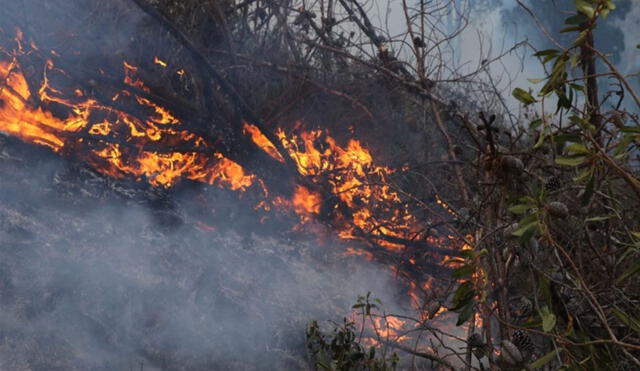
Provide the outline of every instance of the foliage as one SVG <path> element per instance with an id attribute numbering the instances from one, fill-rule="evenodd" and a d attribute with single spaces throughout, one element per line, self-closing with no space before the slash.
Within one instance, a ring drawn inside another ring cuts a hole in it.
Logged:
<path id="1" fill-rule="evenodd" d="M 560 31 L 567 26 L 564 22 L 567 14 L 575 12 L 575 3 L 582 4 L 573 0 L 540 1 L 530 0 L 522 0 L 537 15 L 539 20 L 546 30 L 552 34 L 555 39 L 564 44 L 571 43 L 571 36 Z M 624 46 L 624 30 L 620 28 L 616 22 L 620 22 L 626 15 L 632 6 L 632 0 L 616 0 L 616 10 L 606 22 L 600 22 L 594 36 L 596 42 L 604 53 L 611 54 L 614 62 L 619 60 Z M 535 40 L 536 46 L 542 49 L 553 48 L 555 44 L 536 31 L 535 22 L 527 12 L 521 7 L 515 7 L 503 10 L 502 19 L 508 29 L 517 28 L 516 32 L 524 34 L 529 38 Z"/>
<path id="2" fill-rule="evenodd" d="M 344 318 L 342 324 L 334 326 L 329 333 L 322 332 L 317 321 L 311 321 L 306 332 L 307 347 L 313 363 L 317 370 L 363 370 L 380 371 L 395 370 L 399 359 L 395 353 L 388 358 L 384 350 L 379 352 L 377 346 L 370 346 L 368 350 L 361 344 L 364 327 L 364 322 L 360 335 L 356 335 L 356 324 Z M 370 292 L 365 296 L 360 296 L 353 309 L 362 309 L 363 320 L 372 316 L 372 310 L 379 307 L 371 301 L 380 302 L 377 298 L 370 301 Z"/>
<path id="3" fill-rule="evenodd" d="M 196 17 L 187 16 L 199 8 L 196 2 L 160 1 L 164 13 L 173 14 L 206 46 L 203 24 L 214 23 L 216 37 L 233 47 L 225 52 L 211 46 L 207 52 L 232 62 L 228 77 L 262 117 L 276 121 L 283 117 L 314 118 L 325 126 L 350 126 L 356 132 L 381 133 L 390 153 L 401 147 L 387 143 L 399 137 L 413 158 L 404 157 L 397 162 L 411 165 L 398 186 L 423 214 L 427 231 L 434 219 L 470 248 L 450 260 L 454 293 L 446 306 L 457 313 L 457 325 L 472 325 L 466 354 L 456 354 L 461 362 L 471 359 L 471 348 L 478 359 L 503 367 L 546 367 L 576 369 L 622 369 L 640 366 L 640 224 L 640 183 L 637 158 L 640 135 L 637 113 L 622 109 L 624 99 L 640 108 L 637 95 L 608 58 L 608 51 L 621 43 L 621 34 L 599 46 L 596 28 L 612 34 L 611 24 L 601 22 L 604 17 L 621 17 L 615 13 L 629 1 L 593 0 L 565 1 L 561 12 L 550 2 L 524 1 L 532 7 L 518 16 L 547 12 L 542 33 L 552 37 L 532 55 L 544 65 L 545 76 L 528 80 L 539 88 L 534 91 L 518 87 L 510 95 L 523 104 L 522 115 L 510 111 L 492 77 L 482 81 L 479 76 L 488 72 L 493 59 L 483 59 L 476 71 L 461 75 L 443 50 L 459 31 L 438 35 L 441 17 L 467 19 L 465 14 L 440 9 L 456 9 L 454 1 L 431 12 L 424 10 L 431 2 L 403 5 L 407 31 L 399 37 L 374 25 L 359 1 L 343 0 L 316 11 L 296 2 L 279 7 L 277 2 L 249 1 L 211 4 Z M 313 364 L 319 369 L 393 369 L 394 361 L 362 346 L 354 324 L 347 321 L 325 334 L 314 321 L 307 330 L 307 341 Z M 365 318 L 377 304 L 366 295 L 354 306 Z M 415 154 L 406 142 L 419 141 L 438 154 Z M 444 215 L 432 212 L 434 193 L 449 206 Z M 424 328 L 435 311 L 424 306 L 417 323 Z M 490 347 L 511 351 L 511 359 L 495 358 Z M 318 116 L 312 116 L 309 101 L 318 104 Z M 291 108 L 304 99 L 304 108 L 295 113 Z M 562 16 L 565 26 L 559 31 L 555 21 Z M 536 343 L 531 352 L 523 346 Z M 515 117 L 512 128 L 504 124 Z"/>
<path id="4" fill-rule="evenodd" d="M 516 87 L 512 95 L 525 106 L 537 105 L 538 110 L 522 137 L 531 141 L 509 142 L 509 146 L 487 157 L 486 180 L 500 183 L 501 194 L 486 190 L 483 198 L 492 200 L 481 206 L 493 212 L 478 212 L 486 218 L 486 227 L 502 229 L 505 233 L 486 237 L 502 249 L 483 262 L 491 282 L 518 282 L 497 290 L 501 327 L 500 332 L 502 339 L 515 328 L 527 328 L 538 337 L 551 339 L 546 356 L 538 358 L 534 366 L 554 361 L 556 367 L 601 369 L 639 367 L 640 339 L 637 329 L 640 282 L 639 267 L 640 256 L 638 203 L 640 199 L 640 179 L 634 158 L 638 150 L 638 114 L 620 109 L 625 93 L 640 108 L 636 94 L 604 54 L 597 49 L 592 36 L 598 22 L 616 8 L 612 0 L 581 0 L 575 2 L 575 13 L 565 20 L 567 26 L 562 33 L 575 35 L 568 46 L 535 52 L 549 74 L 543 79 L 531 82 L 543 83 L 536 95 Z M 515 293 L 527 296 L 535 304 L 530 314 L 520 319 L 506 304 Z M 495 163 L 509 155 L 516 152 L 526 166 L 517 174 L 508 174 Z M 603 76 L 615 81 L 614 88 L 609 91 L 597 86 Z M 607 71 L 596 74 L 597 60 L 607 67 Z M 545 112 L 550 103 L 556 105 L 553 114 Z"/>

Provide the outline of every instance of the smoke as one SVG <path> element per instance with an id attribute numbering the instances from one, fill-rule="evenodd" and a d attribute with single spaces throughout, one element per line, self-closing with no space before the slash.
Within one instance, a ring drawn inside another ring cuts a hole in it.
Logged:
<path id="1" fill-rule="evenodd" d="M 223 191 L 203 186 L 187 186 L 181 191 L 161 191 L 140 183 L 112 180 L 95 174 L 82 165 L 61 160 L 44 150 L 24 145 L 0 135 L 0 305 L 0 370 L 135 370 L 304 369 L 304 329 L 309 319 L 339 319 L 358 297 L 370 290 L 385 303 L 397 303 L 400 290 L 389 268 L 358 258 L 344 257 L 341 242 L 328 238 L 321 242 L 305 232 L 295 236 L 257 224 L 250 208 Z M 140 35 L 148 20 L 123 2 L 81 1 L 10 2 L 0 16 L 2 36 L 11 38 L 16 26 L 23 26 L 27 41 L 33 37 L 41 50 L 53 50 L 66 57 L 75 78 L 103 67 L 107 74 L 112 61 L 141 54 L 152 57 L 157 49 L 173 50 L 175 46 L 160 36 L 152 42 Z M 213 228 L 197 226 L 206 204 L 205 213 L 220 215 Z M 396 312 L 403 310 L 388 304 L 385 309 Z"/>
<path id="2" fill-rule="evenodd" d="M 452 34 L 462 24 L 466 24 L 464 30 L 452 40 L 444 44 L 437 50 L 445 58 L 444 62 L 457 72 L 445 78 L 468 75 L 480 70 L 474 77 L 478 81 L 494 87 L 494 91 L 500 92 L 500 103 L 493 94 L 483 98 L 483 89 L 463 88 L 485 109 L 501 113 L 518 112 L 519 102 L 510 94 L 515 87 L 535 90 L 541 88 L 528 81 L 546 76 L 539 59 L 533 57 L 535 51 L 557 47 L 541 30 L 529 13 L 513 1 L 495 0 L 443 0 L 433 4 L 443 6 L 445 10 L 436 25 Z M 637 67 L 640 54 L 636 35 L 640 29 L 638 21 L 639 6 L 633 1 L 618 1 L 616 9 L 605 19 L 600 19 L 595 35 L 596 46 L 610 56 L 617 68 L 626 75 L 636 91 L 640 86 Z M 536 1 L 522 1 L 535 13 L 545 30 L 567 48 L 576 36 L 572 33 L 559 33 L 565 26 L 564 19 L 575 13 L 574 3 L 569 0 L 540 2 Z M 392 35 L 402 35 L 408 31 L 401 2 L 383 2 L 374 11 L 379 27 Z M 400 43 L 398 53 L 405 58 L 409 57 L 410 51 Z M 600 86 L 604 93 L 609 87 L 611 80 L 601 79 Z M 434 80 L 444 76 L 429 76 Z M 603 71 L 606 66 L 599 66 Z"/>
<path id="3" fill-rule="evenodd" d="M 195 226 L 189 218 L 190 210 L 180 209 L 185 221 L 181 227 L 168 229 L 158 223 L 158 213 L 166 210 L 155 210 L 118 195 L 123 190 L 145 191 L 142 185 L 108 180 L 42 153 L 23 159 L 29 147 L 2 140 L 2 173 L 11 175 L 0 182 L 0 238 L 2 242 L 0 278 L 0 368 L 16 370 L 120 370 L 137 369 L 142 361 L 146 370 L 179 370 L 256 368 L 261 369 L 303 369 L 300 357 L 304 352 L 304 328 L 310 319 L 340 318 L 359 295 L 372 291 L 386 303 L 395 302 L 398 288 L 388 269 L 362 260 L 337 256 L 335 246 L 310 240 L 286 241 L 281 235 L 273 238 L 224 225 L 216 225 L 217 232 L 205 231 Z M 28 167 L 34 162 L 39 164 L 34 170 Z M 186 203 L 175 199 L 177 207 Z"/>

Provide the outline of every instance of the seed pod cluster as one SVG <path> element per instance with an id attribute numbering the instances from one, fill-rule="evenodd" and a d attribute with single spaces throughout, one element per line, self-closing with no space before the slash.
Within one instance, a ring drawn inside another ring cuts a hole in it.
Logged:
<path id="1" fill-rule="evenodd" d="M 525 331 L 521 330 L 516 330 L 513 335 L 512 341 L 514 345 L 516 345 L 522 354 L 525 361 L 529 360 L 535 350 L 535 346 L 529 335 Z"/>
<path id="2" fill-rule="evenodd" d="M 500 355 L 498 356 L 497 363 L 503 367 L 501 368 L 509 368 L 520 365 L 524 362 L 524 358 L 521 352 L 515 344 L 508 340 L 503 340 L 502 342 Z"/>
<path id="3" fill-rule="evenodd" d="M 546 191 L 548 192 L 552 192 L 558 190 L 562 188 L 562 181 L 557 177 L 553 176 L 549 178 L 548 178 L 544 185 Z"/>
<path id="4" fill-rule="evenodd" d="M 556 202 L 552 202 L 548 203 L 546 208 L 549 215 L 553 217 L 560 218 L 564 219 L 564 218 L 568 217 L 569 213 L 568 207 L 564 204 L 565 203 L 554 201 Z"/>
<path id="5" fill-rule="evenodd" d="M 514 156 L 509 155 L 501 156 L 501 165 L 504 170 L 508 172 L 513 174 L 517 174 L 521 173 L 524 169 L 524 163 L 518 158 Z"/>
<path id="6" fill-rule="evenodd" d="M 517 319 L 524 319 L 530 316 L 533 311 L 533 304 L 531 300 L 524 296 L 520 295 L 509 299 L 509 308 L 512 315 Z"/>

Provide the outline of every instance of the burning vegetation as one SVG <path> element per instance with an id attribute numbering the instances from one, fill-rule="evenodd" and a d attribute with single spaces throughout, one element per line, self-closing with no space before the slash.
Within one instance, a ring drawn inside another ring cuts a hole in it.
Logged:
<path id="1" fill-rule="evenodd" d="M 17 27 L 12 35 L 3 31 L 4 38 L 0 52 L 0 78 L 4 83 L 0 96 L 0 130 L 25 142 L 47 147 L 59 155 L 82 160 L 99 173 L 115 179 L 128 179 L 145 183 L 162 190 L 167 190 L 187 180 L 213 185 L 240 194 L 253 193 L 253 209 L 264 212 L 261 223 L 269 223 L 269 214 L 295 214 L 298 223 L 292 229 L 301 230 L 306 223 L 326 222 L 341 240 L 345 240 L 343 254 L 363 257 L 389 264 L 390 273 L 403 276 L 407 283 L 408 303 L 420 311 L 424 303 L 418 291 L 430 291 L 433 279 L 429 276 L 424 277 L 415 258 L 408 256 L 406 250 L 420 246 L 432 248 L 438 255 L 433 255 L 430 264 L 442 262 L 445 256 L 458 254 L 454 239 L 429 237 L 412 211 L 410 203 L 393 184 L 391 177 L 398 171 L 375 162 L 372 154 L 358 139 L 350 138 L 342 145 L 325 129 L 307 129 L 300 120 L 289 126 L 272 128 L 278 147 L 254 124 L 243 122 L 242 134 L 274 161 L 283 165 L 287 157 L 294 166 L 293 185 L 290 195 L 270 191 L 266 181 L 217 150 L 217 141 L 192 131 L 187 124 L 169 109 L 153 101 L 153 91 L 138 74 L 139 68 L 126 60 L 121 65 L 122 80 L 110 95 L 98 94 L 90 88 L 96 81 L 78 82 L 58 64 L 65 57 L 54 50 L 42 50 Z M 399 342 L 405 339 L 398 331 L 410 329 L 405 320 L 396 317 L 372 318 L 369 329 L 387 328 L 385 337 Z M 195 223 L 202 230 L 215 231 L 216 227 L 204 219 Z M 152 61 L 164 69 L 167 63 L 157 56 Z M 425 316 L 437 315 L 444 309 L 438 305 L 438 310 Z M 382 344 L 370 334 L 371 344 Z M 181 76 L 188 72 L 181 68 L 175 72 Z M 105 75 L 105 71 L 98 69 L 97 74 Z"/>
<path id="2" fill-rule="evenodd" d="M 567 21 L 577 36 L 570 46 L 539 51 L 536 56 L 554 65 L 538 95 L 516 88 L 509 103 L 487 67 L 509 54 L 484 56 L 474 72 L 451 65 L 452 42 L 467 26 L 455 0 L 401 7 L 406 19 L 404 39 L 383 35 L 360 0 L 342 0 L 305 7 L 258 1 L 174 1 L 118 0 L 109 5 L 90 0 L 53 1 L 38 5 L 10 4 L 0 18 L 0 164 L 5 174 L 0 182 L 0 236 L 7 242 L 0 252 L 0 269 L 0 304 L 9 314 L 0 324 L 21 318 L 44 326 L 61 345 L 41 354 L 65 354 L 61 369 L 92 369 L 98 363 L 132 368 L 123 358 L 133 358 L 156 369 L 210 369 L 212 365 L 253 370 L 266 362 L 278 369 L 388 370 L 393 369 L 525 369 L 616 365 L 620 370 L 640 365 L 638 342 L 638 212 L 640 184 L 637 167 L 639 96 L 594 43 L 595 25 L 615 7 L 610 0 L 581 2 Z M 9 338 L 21 348 L 13 362 L 25 370 L 37 369 L 27 326 L 15 325 Z M 596 58 L 607 64 L 613 88 L 599 86 Z M 557 116 L 544 111 L 552 94 Z M 79 355 L 98 350 L 96 362 Z M 516 116 L 509 107 L 516 103 L 525 108 Z M 80 318 L 73 330 L 60 330 Z M 47 165 L 56 157 L 65 165 Z M 31 289 L 27 275 L 37 276 Z M 0 341 L 0 358 L 8 352 Z M 312 319 L 343 319 L 334 323 Z"/>
<path id="3" fill-rule="evenodd" d="M 302 122 L 297 122 L 288 129 L 274 128 L 275 135 L 285 153 L 281 152 L 255 125 L 245 122 L 242 131 L 259 148 L 276 161 L 284 163 L 284 156 L 289 157 L 295 165 L 297 183 L 291 195 L 273 196 L 264 181 L 216 150 L 216 144 L 192 132 L 168 109 L 138 94 L 151 91 L 136 74 L 137 67 L 123 60 L 123 88 L 104 101 L 97 100 L 72 81 L 64 70 L 56 66 L 55 59 L 64 58 L 53 51 L 41 51 L 31 40 L 25 44 L 23 32 L 16 28 L 14 39 L 5 41 L 0 64 L 0 78 L 6 82 L 1 94 L 0 129 L 29 143 L 46 146 L 58 154 L 77 157 L 87 162 L 98 172 L 116 178 L 127 178 L 147 182 L 155 187 L 169 188 L 186 179 L 241 192 L 255 187 L 263 197 L 254 207 L 296 213 L 303 224 L 321 216 L 338 229 L 338 235 L 345 239 L 362 240 L 369 239 L 397 254 L 406 247 L 402 241 L 423 241 L 427 237 L 406 201 L 393 186 L 390 177 L 396 172 L 389 167 L 376 164 L 369 150 L 357 139 L 349 139 L 343 147 L 324 129 L 307 130 Z M 43 60 L 41 80 L 34 76 L 31 82 L 27 81 L 21 59 Z M 154 62 L 166 67 L 160 58 L 154 56 Z M 430 241 L 445 248 L 445 241 Z"/>

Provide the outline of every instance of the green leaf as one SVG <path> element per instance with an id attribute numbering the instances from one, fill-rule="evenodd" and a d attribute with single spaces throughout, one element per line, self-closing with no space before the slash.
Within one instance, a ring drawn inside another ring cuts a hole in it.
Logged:
<path id="1" fill-rule="evenodd" d="M 531 237 L 537 232 L 538 228 L 538 222 L 534 221 L 519 228 L 519 229 L 512 233 L 513 235 L 521 238 L 521 239 L 526 241 L 527 239 Z"/>
<path id="2" fill-rule="evenodd" d="M 584 29 L 586 30 L 581 31 L 578 36 L 576 40 L 573 43 L 574 46 L 578 46 L 582 45 L 585 41 L 588 34 L 588 29 Z"/>
<path id="3" fill-rule="evenodd" d="M 610 12 L 610 11 L 615 9 L 616 8 L 614 3 L 610 0 L 609 0 L 605 2 L 605 8 L 602 9 L 600 13 L 600 15 L 604 18 L 606 18 Z"/>
<path id="4" fill-rule="evenodd" d="M 566 148 L 569 152 L 577 154 L 588 154 L 589 152 L 588 148 L 582 144 L 576 143 L 570 143 Z"/>
<path id="5" fill-rule="evenodd" d="M 620 157 L 624 157 L 629 149 L 630 145 L 633 141 L 633 136 L 628 134 L 623 136 L 618 145 L 617 144 L 613 153 L 616 158 Z"/>
<path id="6" fill-rule="evenodd" d="M 575 177 L 572 178 L 573 181 L 577 183 L 581 182 L 582 181 L 588 177 L 590 177 L 592 173 L 592 169 L 588 168 L 584 170 L 581 173 Z"/>
<path id="7" fill-rule="evenodd" d="M 526 212 L 532 208 L 532 205 L 526 204 L 518 204 L 509 208 L 508 211 L 517 215 L 525 214 Z"/>
<path id="8" fill-rule="evenodd" d="M 570 58 L 565 54 L 564 54 L 556 58 L 551 74 L 546 84 L 542 88 L 539 93 L 540 96 L 545 96 L 551 92 L 557 89 L 564 84 L 566 78 L 566 74 L 565 70 L 566 66 L 566 61 Z"/>
<path id="9" fill-rule="evenodd" d="M 472 300 L 475 295 L 475 291 L 473 287 L 473 283 L 470 281 L 466 281 L 460 285 L 456 291 L 452 300 L 454 307 L 449 309 L 454 311 L 459 309 L 468 304 Z"/>
<path id="10" fill-rule="evenodd" d="M 525 243 L 534 237 L 538 230 L 538 224 L 536 223 L 534 227 L 528 229 L 520 236 L 519 240 L 521 243 Z"/>
<path id="11" fill-rule="evenodd" d="M 581 30 L 581 27 L 579 26 L 572 26 L 574 25 L 563 28 L 558 32 L 563 33 L 564 33 L 576 31 Z"/>
<path id="12" fill-rule="evenodd" d="M 540 285 L 540 290 L 542 297 L 547 305 L 551 305 L 553 298 L 553 297 L 551 289 L 551 282 L 548 277 L 543 274 L 539 273 L 539 277 L 538 277 Z M 540 322 L 539 328 L 542 324 Z"/>
<path id="13" fill-rule="evenodd" d="M 473 259 L 476 257 L 476 253 L 474 250 L 468 249 L 470 250 L 464 250 L 460 252 L 460 256 L 466 258 Z"/>
<path id="14" fill-rule="evenodd" d="M 593 195 L 594 190 L 595 178 L 592 173 L 590 178 L 585 187 L 585 189 L 584 193 L 581 198 L 581 206 L 587 206 L 591 199 Z"/>
<path id="15" fill-rule="evenodd" d="M 614 313 L 623 323 L 637 332 L 640 333 L 640 320 L 637 319 L 630 316 L 614 307 L 612 309 Z"/>
<path id="16" fill-rule="evenodd" d="M 537 211 L 521 219 L 518 223 L 519 227 L 523 227 L 532 223 L 537 222 L 538 218 L 538 214 Z"/>
<path id="17" fill-rule="evenodd" d="M 556 357 L 563 349 L 564 348 L 559 348 L 556 350 L 554 350 L 539 358 L 534 362 L 529 365 L 531 369 L 536 369 L 540 368 L 548 363 Z"/>
<path id="18" fill-rule="evenodd" d="M 531 104 L 536 102 L 535 98 L 528 92 L 520 88 L 515 88 L 512 93 L 515 98 L 524 104 L 527 105 Z"/>
<path id="19" fill-rule="evenodd" d="M 624 281 L 630 277 L 640 272 L 640 260 L 637 260 L 626 270 L 616 279 L 615 284 L 618 284 Z"/>
<path id="20" fill-rule="evenodd" d="M 549 308 L 546 305 L 541 308 L 540 312 L 542 319 L 542 323 L 543 331 L 548 332 L 549 332 L 555 327 L 556 323 L 556 318 L 555 314 L 552 313 Z"/>
<path id="21" fill-rule="evenodd" d="M 622 132 L 629 133 L 640 133 L 640 127 L 638 126 L 625 126 L 620 129 Z"/>
<path id="22" fill-rule="evenodd" d="M 588 218 L 584 221 L 587 222 L 598 222 L 610 219 L 611 218 L 616 216 L 612 214 L 612 215 L 599 216 Z"/>
<path id="23" fill-rule="evenodd" d="M 542 124 L 542 119 L 538 118 L 533 120 L 532 120 L 529 125 L 531 129 L 534 129 L 538 127 Z"/>
<path id="24" fill-rule="evenodd" d="M 537 148 L 541 147 L 544 142 L 544 140 L 546 136 L 545 134 L 545 130 L 542 130 L 539 135 L 537 140 L 533 147 L 533 149 L 537 149 Z"/>
<path id="25" fill-rule="evenodd" d="M 588 21 L 588 18 L 581 14 L 579 14 L 567 18 L 564 23 L 567 24 L 573 25 L 577 25 L 582 24 Z"/>
<path id="26" fill-rule="evenodd" d="M 593 17 L 595 12 L 591 4 L 585 0 L 575 0 L 575 5 L 577 10 L 581 13 L 590 18 L 592 18 Z"/>
<path id="27" fill-rule="evenodd" d="M 529 78 L 527 79 L 530 83 L 534 84 L 537 84 L 545 80 L 547 78 Z"/>
<path id="28" fill-rule="evenodd" d="M 571 68 L 575 68 L 578 66 L 579 60 L 579 54 L 577 53 L 571 53 L 570 62 L 570 64 Z M 570 86 L 575 85 L 577 85 L 578 84 L 571 83 Z"/>
<path id="29" fill-rule="evenodd" d="M 459 326 L 463 324 L 470 318 L 474 311 L 475 306 L 475 302 L 471 301 L 463 308 L 458 317 L 458 319 L 455 326 Z"/>
<path id="30" fill-rule="evenodd" d="M 571 166 L 577 166 L 585 162 L 586 158 L 585 156 L 581 156 L 567 157 L 560 156 L 556 158 L 555 162 L 560 165 Z"/>
<path id="31" fill-rule="evenodd" d="M 456 269 L 451 275 L 455 278 L 472 277 L 471 276 L 475 271 L 475 267 L 472 265 L 465 265 Z"/>
<path id="32" fill-rule="evenodd" d="M 534 54 L 533 56 L 537 57 L 550 56 L 555 56 L 559 54 L 559 51 L 555 49 L 545 49 L 547 50 L 542 50 L 535 53 Z"/>
<path id="33" fill-rule="evenodd" d="M 518 199 L 518 202 L 522 204 L 526 204 L 528 205 L 535 206 L 536 205 L 536 201 L 533 197 L 529 196 L 523 196 Z"/>
<path id="34" fill-rule="evenodd" d="M 574 83 L 570 83 L 572 84 L 569 84 L 570 88 L 574 90 L 582 92 L 584 91 L 584 87 L 582 85 Z"/>
<path id="35" fill-rule="evenodd" d="M 538 328 L 542 326 L 542 322 L 537 318 L 532 318 L 527 321 L 521 324 L 522 327 L 529 328 Z"/>
<path id="36" fill-rule="evenodd" d="M 555 55 L 548 55 L 543 57 L 542 63 L 545 64 L 557 58 L 557 55 L 553 54 Z"/>

